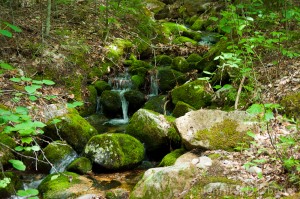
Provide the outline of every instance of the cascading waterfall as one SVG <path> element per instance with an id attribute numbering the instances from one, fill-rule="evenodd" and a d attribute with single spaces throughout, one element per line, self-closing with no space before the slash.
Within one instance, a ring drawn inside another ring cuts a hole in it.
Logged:
<path id="1" fill-rule="evenodd" d="M 101 101 L 101 97 L 99 96 L 97 96 L 96 107 L 96 113 L 98 114 L 102 114 L 102 106 L 100 102 Z"/>
<path id="2" fill-rule="evenodd" d="M 159 95 L 158 94 L 158 84 L 157 71 L 156 73 L 155 71 L 151 73 L 150 78 L 150 94 L 148 96 L 150 97 Z"/>
<path id="3" fill-rule="evenodd" d="M 112 87 L 113 88 L 112 90 L 119 93 L 121 101 L 122 107 L 122 112 L 123 118 L 121 119 L 113 119 L 107 122 L 108 123 L 113 125 L 124 124 L 128 123 L 129 119 L 128 114 L 128 103 L 125 98 L 124 95 L 125 92 L 131 89 L 132 85 L 131 78 L 127 71 L 124 72 L 126 73 L 121 74 L 120 73 L 118 77 L 111 78 L 108 82 Z"/>

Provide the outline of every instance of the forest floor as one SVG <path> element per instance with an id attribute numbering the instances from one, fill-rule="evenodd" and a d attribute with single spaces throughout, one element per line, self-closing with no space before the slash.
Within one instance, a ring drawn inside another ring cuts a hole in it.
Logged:
<path id="1" fill-rule="evenodd" d="M 34 76 L 38 73 L 42 73 L 45 67 L 53 68 L 53 70 L 59 70 L 62 76 L 68 73 L 68 66 L 64 66 L 64 58 L 71 52 L 66 49 L 64 43 L 72 41 L 72 37 L 75 39 L 81 38 L 85 40 L 85 43 L 75 43 L 74 46 L 79 45 L 88 45 L 89 49 L 85 56 L 86 62 L 92 67 L 96 61 L 104 59 L 102 52 L 102 47 L 103 43 L 97 34 L 97 30 L 100 26 L 98 21 L 93 14 L 82 16 L 78 13 L 72 12 L 71 16 L 61 13 L 69 13 L 60 11 L 52 22 L 52 31 L 49 38 L 42 38 L 41 30 L 42 25 L 41 21 L 45 18 L 44 10 L 39 7 L 34 8 L 26 8 L 14 12 L 14 22 L 22 28 L 22 33 L 15 33 L 13 39 L 0 37 L 1 46 L 0 59 L 9 63 L 19 70 L 8 71 L 0 76 L 0 86 L 3 93 L 1 94 L 0 103 L 8 107 L 12 108 L 18 105 L 34 106 L 36 110 L 34 118 L 41 118 L 38 113 L 48 102 L 42 99 L 34 102 L 27 100 L 23 100 L 18 103 L 11 101 L 15 88 L 9 79 L 23 73 L 34 79 Z M 278 143 L 279 136 L 294 135 L 300 132 L 295 123 L 287 120 L 279 113 L 275 119 L 266 126 L 262 126 L 254 142 L 249 149 L 242 150 L 238 152 L 208 151 L 204 154 L 218 153 L 223 154 L 227 158 L 223 162 L 226 167 L 225 174 L 230 178 L 243 181 L 250 186 L 244 191 L 258 198 L 267 193 L 272 193 L 277 198 L 294 194 L 299 191 L 298 187 L 289 182 L 289 177 L 287 172 L 283 168 L 277 153 L 276 147 L 273 142 Z M 299 58 L 292 59 L 281 57 L 282 58 L 278 64 L 272 66 L 272 60 L 279 60 L 278 55 L 269 54 L 263 61 L 263 66 L 255 68 L 257 76 L 256 80 L 260 89 L 260 97 L 262 103 L 278 103 L 286 94 L 300 90 L 300 62 Z M 51 102 L 53 103 L 61 103 L 73 98 L 72 93 L 69 93 L 65 86 L 57 84 L 53 87 L 44 87 L 39 91 L 44 95 L 54 95 L 59 96 Z M 259 176 L 256 172 L 250 172 L 245 169 L 244 165 L 255 160 L 264 160 L 260 162 L 256 161 L 257 167 L 261 169 L 263 175 Z M 295 159 L 300 159 L 300 150 L 296 149 L 287 149 L 287 154 L 292 154 Z M 123 32 L 117 30 L 111 34 L 116 37 L 130 37 Z M 11 10 L 0 13 L 0 18 L 7 19 L 3 16 L 10 16 Z M 56 31 L 61 34 L 52 34 Z M 94 13 L 90 7 L 90 13 Z M 81 21 L 83 17 L 85 21 Z"/>

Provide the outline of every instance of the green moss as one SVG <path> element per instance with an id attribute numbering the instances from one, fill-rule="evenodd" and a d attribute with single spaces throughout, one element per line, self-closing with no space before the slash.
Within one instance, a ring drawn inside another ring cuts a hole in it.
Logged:
<path id="1" fill-rule="evenodd" d="M 131 66 L 129 68 L 129 72 L 132 74 L 136 75 L 145 76 L 149 69 L 151 69 L 151 65 L 147 62 L 140 60 L 136 60 L 134 61 L 133 61 Z"/>
<path id="2" fill-rule="evenodd" d="M 187 81 L 188 79 L 185 75 L 185 74 L 175 70 L 168 68 L 158 68 L 159 90 L 160 89 L 161 92 L 165 93 L 170 90 L 174 88 L 176 85 L 180 85 Z"/>
<path id="3" fill-rule="evenodd" d="M 207 140 L 209 143 L 209 148 L 213 150 L 216 149 L 221 149 L 231 151 L 233 151 L 236 146 L 240 143 L 249 141 L 248 136 L 247 138 L 246 132 L 241 132 L 237 131 L 238 124 L 236 121 L 228 119 L 223 120 L 225 121 L 216 124 L 209 129 L 205 129 L 197 132 L 195 136 L 196 141 L 197 140 Z"/>
<path id="4" fill-rule="evenodd" d="M 188 37 L 182 36 L 178 36 L 180 37 L 176 37 L 173 41 L 174 44 L 180 44 L 191 43 L 193 45 L 197 45 L 198 42 Z"/>
<path id="5" fill-rule="evenodd" d="M 182 72 L 188 72 L 190 70 L 189 65 L 189 64 L 184 57 L 179 56 L 179 57 L 174 58 L 171 66 L 172 69 Z"/>
<path id="6" fill-rule="evenodd" d="M 226 178 L 227 177 L 217 176 L 204 176 L 200 178 L 195 184 L 188 192 L 184 197 L 186 199 L 193 198 L 206 199 L 208 195 L 206 194 L 205 193 L 204 187 L 209 184 L 212 183 L 224 183 L 229 187 L 224 190 L 216 190 L 216 191 L 209 194 L 210 197 L 217 199 L 222 199 L 226 196 L 235 194 L 233 193 L 235 189 L 230 187 L 233 186 L 240 185 L 240 182 Z"/>
<path id="7" fill-rule="evenodd" d="M 220 159 L 218 158 L 222 157 L 220 154 L 216 153 L 212 154 L 208 155 L 210 156 L 207 156 L 213 160 Z"/>
<path id="8" fill-rule="evenodd" d="M 9 135 L 5 134 L 0 134 L 0 142 L 2 143 L 0 146 L 0 164 L 2 164 L 4 166 L 10 165 L 9 160 L 12 159 L 16 159 L 13 157 L 15 157 L 11 150 L 9 149 L 14 149 L 16 147 L 16 143 Z M 2 144 L 6 145 L 4 147 Z"/>
<path id="9" fill-rule="evenodd" d="M 281 105 L 284 109 L 284 113 L 289 117 L 294 117 L 299 120 L 300 120 L 300 92 L 296 92 L 285 96 L 280 102 Z"/>
<path id="10" fill-rule="evenodd" d="M 53 123 L 52 125 L 52 120 L 47 123 L 47 125 L 44 130 L 45 131 L 45 135 L 50 137 L 54 140 L 58 140 L 60 139 L 57 134 L 57 130 L 59 134 L 69 145 L 71 145 L 76 152 L 80 153 L 83 149 L 85 145 L 91 137 L 97 133 L 96 129 L 89 124 L 86 120 L 79 115 L 77 114 L 67 114 L 63 116 L 56 118 L 61 120 L 55 127 Z"/>
<path id="11" fill-rule="evenodd" d="M 137 89 L 141 88 L 144 84 L 145 81 L 144 76 L 138 75 L 133 75 L 131 78 L 132 83 L 133 85 L 133 89 Z"/>
<path id="12" fill-rule="evenodd" d="M 171 65 L 173 60 L 172 59 L 170 56 L 166 55 L 158 55 L 156 58 L 157 65 L 161 67 L 162 66 L 169 66 Z"/>
<path id="13" fill-rule="evenodd" d="M 195 80 L 197 81 L 190 82 L 178 87 L 176 87 L 171 91 L 172 99 L 173 104 L 177 104 L 177 102 L 181 101 L 190 105 L 191 106 L 195 107 L 197 109 L 207 106 L 211 103 L 211 95 L 210 93 L 206 91 L 206 87 L 208 86 L 206 81 L 200 80 Z"/>
<path id="14" fill-rule="evenodd" d="M 72 172 L 74 172 L 80 174 L 85 174 L 92 170 L 92 164 L 90 160 L 88 158 L 84 157 L 79 157 L 81 158 L 78 158 L 73 161 L 67 166 L 66 170 Z"/>
<path id="15" fill-rule="evenodd" d="M 112 61 L 116 62 L 123 56 L 127 49 L 131 48 L 132 47 L 132 43 L 130 41 L 118 38 L 116 39 L 115 39 L 113 43 L 108 46 L 104 47 L 106 48 L 108 52 L 107 53 L 107 58 Z"/>
<path id="16" fill-rule="evenodd" d="M 91 138 L 87 144 L 84 151 L 86 156 L 93 160 L 97 164 L 107 169 L 114 169 L 127 168 L 135 165 L 142 161 L 144 157 L 144 147 L 142 143 L 141 143 L 135 138 L 129 135 L 120 133 L 116 134 L 107 133 L 105 134 L 97 135 Z"/>
<path id="17" fill-rule="evenodd" d="M 205 19 L 201 17 L 198 17 L 194 22 L 190 28 L 193 30 L 197 31 L 202 30 L 209 25 L 208 22 L 209 24 L 208 20 Z"/>
<path id="18" fill-rule="evenodd" d="M 174 109 L 172 113 L 174 117 L 180 117 L 184 115 L 188 112 L 194 110 L 195 110 L 195 108 L 186 103 L 182 102 L 183 101 L 178 101 L 176 104 Z"/>
<path id="19" fill-rule="evenodd" d="M 190 54 L 186 60 L 187 60 L 187 62 L 191 63 L 195 63 L 201 61 L 202 57 L 198 54 L 197 53 L 193 53 L 191 54 Z"/>
<path id="20" fill-rule="evenodd" d="M 145 109 L 151 110 L 156 112 L 159 113 L 164 114 L 164 105 L 166 102 L 166 96 L 162 95 L 158 95 L 160 96 L 155 96 L 151 98 L 147 101 L 143 107 Z"/>
<path id="21" fill-rule="evenodd" d="M 38 189 L 40 193 L 44 199 L 50 199 L 57 198 L 59 193 L 61 192 L 64 195 L 60 195 L 60 198 L 69 198 L 75 195 L 71 194 L 73 193 L 63 192 L 62 191 L 62 190 L 66 190 L 71 187 L 75 185 L 80 183 L 79 175 L 71 172 L 63 172 L 65 173 L 57 174 L 52 174 L 47 176 L 41 183 L 38 188 Z M 57 176 L 58 174 L 58 178 L 52 179 L 53 176 Z M 72 180 L 69 179 L 72 178 Z"/>
<path id="22" fill-rule="evenodd" d="M 186 151 L 185 149 L 181 148 L 182 149 L 177 149 L 166 155 L 162 160 L 158 166 L 160 167 L 169 166 L 173 165 L 178 157 L 185 153 Z"/>
<path id="23" fill-rule="evenodd" d="M 111 90 L 111 86 L 105 81 L 101 80 L 96 81 L 94 84 L 95 89 L 96 87 L 97 93 L 99 96 L 100 96 L 104 90 Z"/>
<path id="24" fill-rule="evenodd" d="M 181 25 L 176 23 L 170 22 L 164 22 L 163 24 L 162 22 L 162 27 L 163 27 L 162 31 L 165 35 L 166 37 L 170 37 L 172 35 L 180 35 L 182 32 L 187 30 L 187 28 L 183 25 Z"/>
<path id="25" fill-rule="evenodd" d="M 102 92 L 100 101 L 102 106 L 103 113 L 107 116 L 110 117 L 115 117 L 122 112 L 122 107 L 121 100 L 120 96 L 118 92 L 109 90 L 106 90 Z"/>
<path id="26" fill-rule="evenodd" d="M 291 196 L 287 196 L 282 198 L 283 199 L 299 199 L 300 197 L 300 193 L 297 193 Z"/>

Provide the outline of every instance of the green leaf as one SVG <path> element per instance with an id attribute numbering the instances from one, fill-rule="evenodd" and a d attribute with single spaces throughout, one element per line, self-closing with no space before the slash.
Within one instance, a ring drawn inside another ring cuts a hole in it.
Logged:
<path id="1" fill-rule="evenodd" d="M 23 31 L 18 27 L 7 22 L 4 22 L 4 24 L 5 24 L 16 32 L 20 32 L 19 33 Z"/>
<path id="2" fill-rule="evenodd" d="M 1 30 L 0 28 L 0 35 L 1 35 L 11 38 L 12 37 L 12 33 L 11 32 L 6 30 Z"/>
<path id="3" fill-rule="evenodd" d="M 99 8 L 100 11 L 105 11 L 106 10 L 106 6 L 102 5 L 100 5 Z"/>
<path id="4" fill-rule="evenodd" d="M 34 146 L 33 146 L 30 148 L 34 151 L 40 151 L 40 146 L 36 145 Z"/>
<path id="5" fill-rule="evenodd" d="M 37 88 L 38 89 L 42 87 L 39 85 L 32 85 L 30 86 L 26 86 L 25 89 L 27 92 L 31 94 L 32 93 L 36 92 Z"/>
<path id="6" fill-rule="evenodd" d="M 25 143 L 29 144 L 34 140 L 30 137 L 23 137 L 25 138 L 21 138 L 22 143 Z"/>
<path id="7" fill-rule="evenodd" d="M 9 185 L 11 181 L 11 179 L 6 177 L 1 180 L 0 181 L 0 188 L 4 188 L 7 187 L 8 183 Z"/>
<path id="8" fill-rule="evenodd" d="M 56 118 L 51 121 L 52 124 L 56 124 L 62 121 L 63 120 L 57 119 Z"/>
<path id="9" fill-rule="evenodd" d="M 25 190 L 18 190 L 17 195 L 22 197 L 35 196 L 39 194 L 39 191 L 36 189 L 29 189 Z"/>
<path id="10" fill-rule="evenodd" d="M 42 80 L 43 84 L 48 85 L 54 85 L 56 83 L 50 80 Z"/>
<path id="11" fill-rule="evenodd" d="M 18 106 L 15 111 L 17 113 L 26 115 L 27 113 L 28 115 L 28 109 L 26 107 Z"/>
<path id="12" fill-rule="evenodd" d="M 21 79 L 23 81 L 32 81 L 32 79 L 27 77 L 22 76 Z"/>
<path id="13" fill-rule="evenodd" d="M 36 96 L 32 95 L 28 97 L 30 99 L 28 100 L 35 101 L 38 99 Z"/>
<path id="14" fill-rule="evenodd" d="M 82 106 L 83 104 L 84 103 L 80 101 L 76 101 L 72 103 L 67 103 L 67 107 L 70 108 L 74 108 L 78 106 Z"/>
<path id="15" fill-rule="evenodd" d="M 255 138 L 256 135 L 251 131 L 249 131 L 248 130 L 247 135 L 253 138 Z"/>
<path id="16" fill-rule="evenodd" d="M 263 118 L 265 122 L 266 121 L 271 121 L 269 120 L 274 119 L 274 115 L 272 111 L 268 109 L 267 111 L 266 109 L 266 111 Z"/>
<path id="17" fill-rule="evenodd" d="M 39 85 L 43 84 L 43 81 L 37 80 L 33 80 L 32 83 L 35 84 L 39 84 Z"/>
<path id="18" fill-rule="evenodd" d="M 21 78 L 10 78 L 10 82 L 11 81 L 18 83 L 21 82 Z"/>
<path id="19" fill-rule="evenodd" d="M 60 175 L 59 174 L 57 175 L 53 175 L 51 178 L 51 180 L 53 180 L 57 179 Z"/>
<path id="20" fill-rule="evenodd" d="M 18 170 L 23 171 L 25 171 L 26 167 L 22 161 L 12 159 L 8 161 L 11 163 L 12 163 L 13 167 Z"/>
<path id="21" fill-rule="evenodd" d="M 257 115 L 264 112 L 264 108 L 262 104 L 254 104 L 250 106 L 247 110 L 248 113 L 252 115 Z"/>
<path id="22" fill-rule="evenodd" d="M 0 63 L 0 67 L 3 69 L 10 70 L 14 69 L 10 64 L 4 63 Z"/>
<path id="23" fill-rule="evenodd" d="M 21 151 L 25 150 L 24 149 L 24 147 L 22 146 L 18 146 L 14 148 L 16 149 L 15 150 L 20 152 Z"/>
<path id="24" fill-rule="evenodd" d="M 33 127 L 39 128 L 37 127 L 42 128 L 46 126 L 47 125 L 42 122 L 36 121 L 33 122 Z"/>
<path id="25" fill-rule="evenodd" d="M 49 96 L 44 96 L 45 99 L 49 100 L 57 98 L 57 96 L 53 95 L 47 95 Z"/>

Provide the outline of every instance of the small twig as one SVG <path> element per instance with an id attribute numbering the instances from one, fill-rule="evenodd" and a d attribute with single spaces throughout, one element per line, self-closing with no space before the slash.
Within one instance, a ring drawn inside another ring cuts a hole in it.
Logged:
<path id="1" fill-rule="evenodd" d="M 245 79 L 245 77 L 244 75 L 240 83 L 236 98 L 235 103 L 235 110 L 239 109 L 238 108 L 238 105 L 241 92 Z"/>

